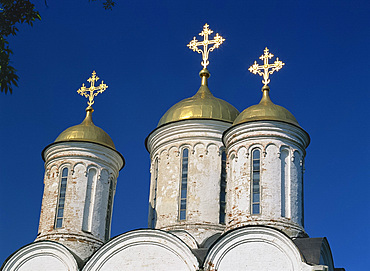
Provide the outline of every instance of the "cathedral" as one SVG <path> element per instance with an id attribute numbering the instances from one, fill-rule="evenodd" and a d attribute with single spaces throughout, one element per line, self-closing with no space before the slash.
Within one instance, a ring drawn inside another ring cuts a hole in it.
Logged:
<path id="1" fill-rule="evenodd" d="M 304 228 L 303 178 L 306 149 L 310 142 L 309 134 L 302 128 L 296 118 L 284 107 L 274 104 L 269 95 L 270 76 L 284 67 L 284 63 L 266 48 L 260 58 L 263 63 L 254 62 L 248 71 L 262 77 L 262 98 L 258 104 L 249 106 L 241 112 L 224 100 L 214 97 L 208 86 L 210 74 L 208 70 L 209 54 L 223 43 L 224 39 L 218 34 L 211 38 L 213 32 L 206 23 L 200 35 L 204 39 L 200 42 L 195 38 L 187 45 L 190 49 L 201 54 L 203 68 L 200 72 L 200 86 L 196 94 L 173 105 L 159 120 L 158 124 L 144 141 L 150 157 L 150 184 L 148 228 L 130 231 L 114 237 L 110 236 L 113 203 L 118 175 L 125 165 L 124 157 L 116 148 L 110 136 L 93 122 L 93 111 L 94 98 L 108 87 L 94 72 L 88 80 L 90 87 L 83 85 L 77 92 L 89 99 L 85 118 L 81 124 L 70 127 L 61 133 L 54 142 L 44 148 L 42 155 L 45 162 L 44 188 L 38 233 L 35 241 L 17 250 L 2 264 L 1 271 L 36 271 L 112 271 L 116 270 L 233 271 L 344 271 L 335 267 L 329 244 L 325 237 L 309 237 Z"/>

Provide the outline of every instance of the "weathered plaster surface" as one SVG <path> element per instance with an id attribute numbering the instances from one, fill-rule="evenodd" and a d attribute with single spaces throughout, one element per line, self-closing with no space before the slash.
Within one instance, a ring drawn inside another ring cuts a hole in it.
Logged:
<path id="1" fill-rule="evenodd" d="M 118 173 L 123 164 L 121 156 L 114 151 L 106 147 L 96 144 L 85 142 L 64 142 L 51 145 L 45 151 L 45 165 L 44 192 L 40 217 L 39 232 L 36 240 L 53 240 L 65 245 L 75 253 L 82 259 L 86 259 L 88 257 L 106 241 L 107 234 L 106 229 L 110 230 L 110 218 L 107 219 L 108 206 L 112 207 L 113 202 L 108 201 L 109 193 L 114 194 Z M 55 220 L 59 194 L 59 187 L 62 169 L 68 167 L 68 175 L 63 218 L 63 226 L 60 228 L 55 228 Z M 91 189 L 87 188 L 89 174 L 95 174 L 89 179 L 93 180 Z M 91 197 L 86 197 L 88 193 Z"/>
<path id="2" fill-rule="evenodd" d="M 276 227 L 293 237 L 304 235 L 303 214 L 303 170 L 305 150 L 309 142 L 308 134 L 303 129 L 286 123 L 273 121 L 246 122 L 232 128 L 225 133 L 224 138 L 228 160 L 227 173 L 227 217 L 226 224 L 228 230 L 247 225 L 268 225 Z M 261 171 L 260 184 L 261 198 L 260 202 L 261 206 L 260 214 L 251 214 L 251 178 L 252 152 L 255 148 L 261 151 Z"/>
<path id="3" fill-rule="evenodd" d="M 239 270 L 254 271 L 258 270 L 271 271 L 295 271 L 300 270 L 302 271 L 327 270 L 327 266 L 320 265 L 312 266 L 307 264 L 298 249 L 289 237 L 278 231 L 272 228 L 255 226 L 241 228 L 226 234 L 214 245 L 208 253 L 204 265 L 204 270 L 209 271 L 229 271 Z"/>
<path id="4" fill-rule="evenodd" d="M 174 230 L 184 230 L 191 234 L 199 244 L 212 235 L 223 230 L 225 226 L 219 223 L 219 210 L 221 167 L 221 154 L 223 150 L 222 133 L 231 125 L 222 121 L 210 120 L 187 120 L 166 125 L 155 130 L 148 137 L 147 145 L 151 158 L 151 185 L 149 222 L 150 226 L 153 215 L 156 215 L 155 229 Z M 189 148 L 187 195 L 187 203 L 186 220 L 179 220 L 179 199 L 181 176 L 181 153 L 184 148 Z M 154 177 L 156 159 L 158 159 L 158 172 L 155 207 L 154 202 L 155 181 Z"/>
<path id="5" fill-rule="evenodd" d="M 3 267 L 2 271 L 28 271 L 32 270 L 43 271 L 48 271 L 52 270 L 59 271 L 75 271 L 79 270 L 77 262 L 73 255 L 69 252 L 67 248 L 60 244 L 54 242 L 48 241 L 43 241 L 39 242 L 32 243 L 22 248 L 13 254 L 8 260 Z"/>
<path id="6" fill-rule="evenodd" d="M 84 266 L 83 271 L 117 271 L 125 270 L 129 271 L 133 270 L 152 271 L 172 270 L 181 271 L 196 271 L 199 267 L 198 261 L 188 246 L 177 237 L 170 233 L 158 230 L 144 229 L 146 230 L 137 230 L 126 233 L 116 237 L 103 246 L 97 253 L 92 256 L 88 263 Z"/>

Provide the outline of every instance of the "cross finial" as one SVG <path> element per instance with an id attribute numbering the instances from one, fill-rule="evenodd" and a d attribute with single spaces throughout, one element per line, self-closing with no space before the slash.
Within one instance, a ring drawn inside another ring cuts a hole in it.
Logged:
<path id="1" fill-rule="evenodd" d="M 203 26 L 203 30 L 199 35 L 204 37 L 204 41 L 198 41 L 195 36 L 192 41 L 187 45 L 190 49 L 199 53 L 202 53 L 202 60 L 201 64 L 205 69 L 209 63 L 208 57 L 210 51 L 211 53 L 214 49 L 219 47 L 219 46 L 226 40 L 217 33 L 212 41 L 207 38 L 214 32 L 212 30 L 207 27 L 209 27 L 208 23 Z M 198 48 L 198 46 L 203 46 L 203 49 Z M 213 44 L 213 46 L 209 48 L 208 47 L 208 46 Z"/>
<path id="2" fill-rule="evenodd" d="M 101 83 L 99 86 L 95 86 L 95 84 L 100 78 L 97 76 L 95 70 L 94 72 L 93 70 L 92 75 L 89 79 L 86 80 L 90 83 L 90 87 L 88 88 L 86 88 L 85 83 L 84 85 L 83 83 L 81 88 L 77 90 L 78 94 L 85 97 L 89 99 L 87 103 L 88 103 L 89 106 L 92 106 L 94 103 L 94 97 L 98 95 L 100 93 L 104 92 L 108 87 L 105 83 L 104 85 L 104 81 L 101 81 Z"/>
<path id="3" fill-rule="evenodd" d="M 249 67 L 249 71 L 255 74 L 259 73 L 258 74 L 263 77 L 262 83 L 266 86 L 270 83 L 269 75 L 273 73 L 275 71 L 279 71 L 285 63 L 284 63 L 277 58 L 273 64 L 269 64 L 269 59 L 270 59 L 275 56 L 274 55 L 270 53 L 268 48 L 266 47 L 263 55 L 261 55 L 259 59 L 263 60 L 265 64 L 261 65 L 258 65 L 256 60 L 253 65 Z M 262 73 L 261 69 L 262 70 L 264 71 Z"/>

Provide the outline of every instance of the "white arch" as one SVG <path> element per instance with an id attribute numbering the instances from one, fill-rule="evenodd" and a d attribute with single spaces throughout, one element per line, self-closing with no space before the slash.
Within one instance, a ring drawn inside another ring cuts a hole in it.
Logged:
<path id="1" fill-rule="evenodd" d="M 13 254 L 5 263 L 2 270 L 5 271 L 27 271 L 31 270 L 46 271 L 52 270 L 59 271 L 77 271 L 78 269 L 77 261 L 68 249 L 64 246 L 58 243 L 50 241 L 40 241 L 29 244 L 23 247 Z"/>
<path id="2" fill-rule="evenodd" d="M 250 226 L 237 229 L 226 234 L 215 243 L 211 248 L 204 262 L 204 270 L 210 271 L 241 270 L 287 271 L 306 270 L 311 270 L 304 260 L 296 246 L 290 238 L 281 232 L 273 228 L 257 226 Z"/>
<path id="3" fill-rule="evenodd" d="M 176 236 L 170 233 L 159 230 L 141 229 L 128 232 L 114 238 L 97 251 L 86 264 L 83 269 L 85 271 L 113 271 L 138 270 L 147 271 L 164 270 L 193 271 L 198 270 L 199 264 L 196 258 L 188 246 Z"/>

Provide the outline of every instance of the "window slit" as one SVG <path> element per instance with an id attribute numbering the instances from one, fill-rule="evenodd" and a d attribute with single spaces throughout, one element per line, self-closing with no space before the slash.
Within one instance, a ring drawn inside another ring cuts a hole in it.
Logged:
<path id="1" fill-rule="evenodd" d="M 156 204 L 157 198 L 157 190 L 158 172 L 158 157 L 155 161 L 154 170 L 154 182 L 153 199 L 152 213 L 151 228 L 153 228 L 154 230 L 156 222 L 157 218 Z"/>
<path id="2" fill-rule="evenodd" d="M 180 196 L 180 201 L 179 216 L 179 220 L 184 220 L 186 219 L 186 215 L 187 195 L 187 191 L 188 171 L 188 152 L 189 152 L 187 148 L 185 148 L 182 153 L 182 158 L 181 177 Z"/>
<path id="3" fill-rule="evenodd" d="M 227 178 L 226 171 L 226 155 L 225 151 L 222 152 L 221 161 L 221 168 L 220 187 L 220 204 L 219 219 L 219 223 L 223 224 L 225 223 L 225 219 L 226 199 L 226 176 Z"/>
<path id="4" fill-rule="evenodd" d="M 261 195 L 260 190 L 260 151 L 257 149 L 253 151 L 252 156 L 252 207 L 252 214 L 260 214 L 260 204 L 261 198 L 260 200 Z"/>
<path id="5" fill-rule="evenodd" d="M 105 240 L 109 240 L 110 236 L 110 232 L 112 215 L 113 201 L 114 183 L 114 179 L 112 178 L 110 179 L 108 179 L 109 185 L 108 200 L 107 213 L 106 217 L 105 234 Z"/>
<path id="6" fill-rule="evenodd" d="M 57 206 L 56 211 L 55 228 L 61 228 L 63 225 L 64 208 L 65 204 L 65 199 L 67 183 L 68 175 L 68 168 L 64 168 L 62 172 L 62 175 L 60 181 L 59 193 L 58 202 Z"/>

